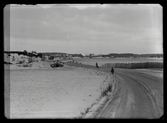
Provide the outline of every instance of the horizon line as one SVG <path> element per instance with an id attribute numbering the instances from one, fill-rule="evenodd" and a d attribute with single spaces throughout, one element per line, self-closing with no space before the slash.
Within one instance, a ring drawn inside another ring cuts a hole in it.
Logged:
<path id="1" fill-rule="evenodd" d="M 42 51 L 38 52 L 36 51 L 34 52 L 41 53 L 60 53 L 73 54 L 164 54 L 162 53 L 136 53 L 124 52 L 120 53 L 116 52 L 104 53 L 69 53 L 65 52 L 53 51 L 44 51 L 40 52 Z M 14 50 L 16 51 L 3 51 L 6 52 L 23 52 L 24 50 L 16 50 L 18 51 Z M 35 50 L 29 51 L 26 50 L 27 52 L 31 52 Z"/>

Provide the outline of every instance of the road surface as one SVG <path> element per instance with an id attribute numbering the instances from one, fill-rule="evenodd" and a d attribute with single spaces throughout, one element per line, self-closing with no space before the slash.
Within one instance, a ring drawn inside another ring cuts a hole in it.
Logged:
<path id="1" fill-rule="evenodd" d="M 161 78 L 146 74 L 139 72 L 135 70 L 123 69 L 115 69 L 116 73 L 115 74 L 115 78 L 117 82 L 116 89 L 117 87 L 117 91 L 112 100 L 103 108 L 101 112 L 98 113 L 93 117 L 98 118 L 150 118 L 148 119 L 160 118 L 163 114 L 163 79 Z"/>
<path id="2" fill-rule="evenodd" d="M 94 115 L 93 118 L 146 118 L 150 119 L 159 118 L 163 115 L 163 86 L 163 78 L 155 76 L 140 72 L 136 70 L 130 69 L 120 69 L 116 68 L 114 76 L 116 81 L 116 93 L 113 97 L 105 106 L 101 108 L 101 110 Z M 95 66 L 86 65 L 78 64 L 69 64 L 72 65 L 82 67 L 91 68 L 96 69 Z M 100 70 L 106 72 L 110 72 L 110 68 L 100 68 Z"/>

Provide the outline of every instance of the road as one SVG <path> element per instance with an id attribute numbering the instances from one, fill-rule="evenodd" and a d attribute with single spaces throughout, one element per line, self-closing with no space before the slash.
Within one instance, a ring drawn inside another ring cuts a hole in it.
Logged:
<path id="1" fill-rule="evenodd" d="M 110 101 L 98 112 L 92 117 L 95 118 L 142 118 L 146 118 L 150 119 L 159 118 L 163 115 L 164 111 L 162 110 L 164 109 L 163 104 L 163 78 L 154 76 L 131 69 L 123 69 L 115 68 L 115 72 L 114 76 L 116 81 L 116 93 Z M 95 67 L 94 66 L 78 64 L 73 64 L 71 65 L 82 67 L 91 68 L 95 69 Z M 110 72 L 110 68 L 100 68 L 100 70 L 106 72 Z"/>
<path id="2" fill-rule="evenodd" d="M 98 118 L 150 118 L 148 119 L 160 118 L 163 114 L 163 79 L 150 75 L 145 74 L 137 71 L 136 70 L 122 69 L 115 69 L 115 78 L 117 82 L 116 89 L 117 87 L 117 91 L 113 98 L 105 107 L 101 112 L 98 113 L 93 117 Z M 109 71 L 104 69 L 103 69 L 103 71 Z"/>

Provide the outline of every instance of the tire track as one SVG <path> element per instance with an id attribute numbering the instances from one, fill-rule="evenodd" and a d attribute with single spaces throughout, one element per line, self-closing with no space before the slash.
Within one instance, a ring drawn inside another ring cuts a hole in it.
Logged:
<path id="1" fill-rule="evenodd" d="M 139 78 L 141 77 L 140 76 L 136 77 L 131 75 L 131 74 L 126 73 L 125 75 L 125 73 L 117 72 L 119 77 L 120 75 L 125 81 L 126 79 L 126 82 L 132 89 L 135 96 L 135 100 L 138 101 L 143 101 L 143 104 L 145 104 L 149 106 L 139 105 L 135 107 L 138 109 L 142 108 L 141 109 L 146 111 L 148 113 L 144 113 L 146 114 L 145 118 L 158 118 L 163 115 L 163 112 L 161 107 L 159 106 L 163 104 L 160 104 L 158 103 L 155 97 L 157 95 L 153 94 L 155 93 L 155 90 L 147 85 L 146 85 L 144 80 Z M 140 116 L 138 117 L 143 116 L 138 113 L 136 113 Z M 140 112 L 141 112 L 141 110 L 137 110 Z M 146 94 L 147 98 L 145 97 Z M 149 78 L 145 79 L 148 80 L 148 79 Z M 145 95 L 141 95 L 144 94 L 145 94 Z M 145 106 L 145 110 L 144 108 Z M 128 80 L 130 81 L 127 81 Z M 149 113 L 151 114 L 148 114 Z"/>

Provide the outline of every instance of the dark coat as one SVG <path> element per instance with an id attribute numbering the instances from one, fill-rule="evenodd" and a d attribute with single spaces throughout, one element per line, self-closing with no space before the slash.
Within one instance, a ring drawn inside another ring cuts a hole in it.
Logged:
<path id="1" fill-rule="evenodd" d="M 99 68 L 99 67 L 96 61 L 96 67 Z"/>
<path id="2" fill-rule="evenodd" d="M 112 66 L 111 72 L 113 75 L 114 71 L 113 67 Z"/>

